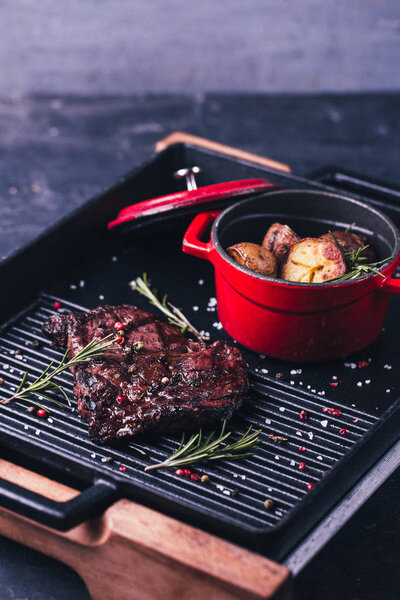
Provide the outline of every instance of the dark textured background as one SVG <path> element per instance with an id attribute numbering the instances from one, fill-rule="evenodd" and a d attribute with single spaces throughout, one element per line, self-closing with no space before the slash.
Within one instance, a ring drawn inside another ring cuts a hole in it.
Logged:
<path id="1" fill-rule="evenodd" d="M 147 92 L 201 93 L 209 91 L 238 91 L 253 92 L 343 90 L 394 90 L 400 87 L 399 73 L 396 67 L 400 61 L 400 5 L 398 0 L 162 0 L 63 0 L 1 0 L 0 5 L 0 96 L 21 96 L 45 92 L 60 94 L 98 95 L 103 93 L 125 95 Z"/>

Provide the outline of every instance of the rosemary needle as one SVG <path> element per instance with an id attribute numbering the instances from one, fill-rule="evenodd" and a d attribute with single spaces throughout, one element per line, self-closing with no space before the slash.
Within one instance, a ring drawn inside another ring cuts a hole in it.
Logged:
<path id="1" fill-rule="evenodd" d="M 167 295 L 165 294 L 161 301 L 158 297 L 158 290 L 151 288 L 146 273 L 143 273 L 142 277 L 138 277 L 129 284 L 131 288 L 147 298 L 153 306 L 154 306 L 167 316 L 169 323 L 179 328 L 182 333 L 188 331 L 200 340 L 204 340 L 205 338 L 190 322 L 180 309 L 175 306 L 167 300 Z"/>
<path id="2" fill-rule="evenodd" d="M 71 405 L 70 401 L 65 391 L 60 384 L 56 383 L 53 379 L 63 371 L 77 364 L 86 362 L 92 358 L 102 354 L 113 345 L 117 336 L 110 334 L 99 340 L 96 338 L 92 340 L 72 358 L 68 360 L 69 349 L 67 349 L 63 357 L 57 366 L 52 369 L 54 361 L 50 362 L 43 372 L 31 383 L 25 386 L 30 372 L 25 371 L 17 390 L 13 395 L 1 401 L 2 404 L 7 404 L 14 400 L 23 400 L 44 409 L 44 407 L 30 398 L 31 395 L 45 398 L 57 405 L 62 406 L 59 402 L 47 395 L 48 391 L 57 391 L 61 393 L 67 401 L 69 406 Z"/>
<path id="3" fill-rule="evenodd" d="M 231 432 L 225 432 L 226 426 L 226 421 L 225 419 L 220 434 L 216 437 L 215 431 L 211 432 L 204 442 L 202 440 L 202 431 L 191 436 L 185 444 L 185 434 L 183 434 L 179 447 L 169 458 L 160 463 L 148 466 L 144 469 L 147 471 L 163 468 L 172 468 L 201 462 L 224 459 L 238 459 L 247 457 L 252 455 L 257 447 L 261 430 L 252 431 L 252 425 L 237 441 L 223 445 L 231 435 Z"/>

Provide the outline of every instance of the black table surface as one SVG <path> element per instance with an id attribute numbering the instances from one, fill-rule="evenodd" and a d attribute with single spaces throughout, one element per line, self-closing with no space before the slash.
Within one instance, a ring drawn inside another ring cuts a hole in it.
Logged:
<path id="1" fill-rule="evenodd" d="M 31 239 L 63 215 L 112 184 L 126 172 L 151 156 L 155 141 L 175 130 L 182 130 L 288 163 L 295 173 L 303 175 L 330 164 L 400 186 L 400 94 L 377 93 L 358 95 L 230 95 L 103 97 L 35 97 L 0 101 L 0 256 L 5 256 Z M 309 564 L 296 581 L 296 599 L 400 600 L 400 468 Z M 0 600 L 86 600 L 90 597 L 80 578 L 66 566 L 6 539 L 0 537 Z"/>

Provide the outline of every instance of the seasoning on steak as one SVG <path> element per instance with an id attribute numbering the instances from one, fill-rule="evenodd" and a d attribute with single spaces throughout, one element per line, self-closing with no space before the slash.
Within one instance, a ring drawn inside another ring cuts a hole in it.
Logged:
<path id="1" fill-rule="evenodd" d="M 217 341 L 208 346 L 201 342 L 195 342 L 187 339 L 174 327 L 151 314 L 129 305 L 99 307 L 86 313 L 57 314 L 50 317 L 43 327 L 44 332 L 52 337 L 54 344 L 70 348 L 71 358 L 94 338 L 101 338 L 115 331 L 114 324 L 120 321 L 123 325 L 124 344 L 120 345 L 115 344 L 102 355 L 73 367 L 74 381 L 74 392 L 78 400 L 78 408 L 89 424 L 89 437 L 96 441 L 109 443 L 144 432 L 166 433 L 211 426 L 225 419 L 229 419 L 242 403 L 241 393 L 247 388 L 246 365 L 238 349 L 226 341 Z"/>

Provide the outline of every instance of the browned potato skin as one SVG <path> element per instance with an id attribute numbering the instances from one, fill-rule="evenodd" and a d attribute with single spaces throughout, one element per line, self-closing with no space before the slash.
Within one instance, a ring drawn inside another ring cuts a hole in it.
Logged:
<path id="1" fill-rule="evenodd" d="M 322 238 L 305 238 L 292 246 L 289 251 L 285 262 L 282 268 L 282 279 L 289 281 L 308 283 L 322 283 L 343 275 L 346 271 L 346 265 L 342 253 L 335 243 Z"/>
<path id="2" fill-rule="evenodd" d="M 277 262 L 273 254 L 258 244 L 247 242 L 243 242 L 234 245 L 226 249 L 226 252 L 239 264 L 246 267 L 251 270 L 261 274 L 273 277 L 277 277 Z"/>
<path id="3" fill-rule="evenodd" d="M 361 234 L 357 234 L 352 232 L 340 231 L 334 231 L 332 232 L 340 246 L 341 246 L 344 252 L 350 252 L 355 251 L 369 244 L 367 237 Z M 366 258 L 366 263 L 376 262 L 377 259 L 373 249 L 369 246 L 359 255 Z M 320 237 L 329 241 L 333 241 L 332 236 L 328 233 L 321 235 Z"/>
<path id="4" fill-rule="evenodd" d="M 292 245 L 300 240 L 296 233 L 287 225 L 279 223 L 273 223 L 270 227 L 265 235 L 262 244 L 263 247 L 274 255 L 279 264 L 280 263 L 284 262 L 289 249 Z"/>

